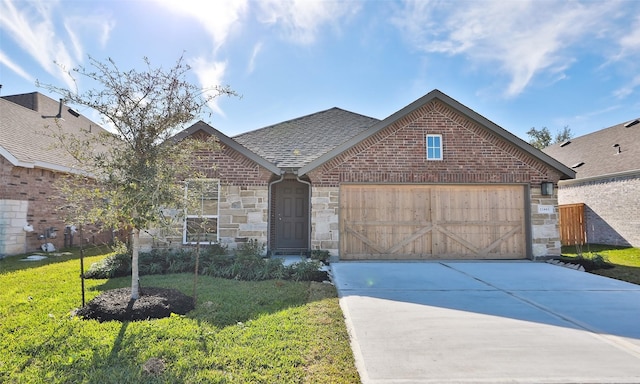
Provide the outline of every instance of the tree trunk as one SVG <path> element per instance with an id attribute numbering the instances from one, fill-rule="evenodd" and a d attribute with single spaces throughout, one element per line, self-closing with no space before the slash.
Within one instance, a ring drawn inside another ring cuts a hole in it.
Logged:
<path id="1" fill-rule="evenodd" d="M 139 230 L 136 228 L 133 229 L 132 252 L 132 259 L 131 263 L 132 269 L 131 299 L 136 301 L 139 297 L 139 276 L 138 267 L 139 245 Z"/>

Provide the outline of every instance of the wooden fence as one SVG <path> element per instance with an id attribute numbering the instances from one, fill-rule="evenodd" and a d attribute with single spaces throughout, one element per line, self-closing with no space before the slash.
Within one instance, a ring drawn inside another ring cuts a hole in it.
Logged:
<path id="1" fill-rule="evenodd" d="M 574 245 L 578 244 L 581 245 L 586 243 L 586 234 L 585 211 L 583 202 L 576 204 L 559 205 L 559 216 L 561 241 L 562 245 Z"/>

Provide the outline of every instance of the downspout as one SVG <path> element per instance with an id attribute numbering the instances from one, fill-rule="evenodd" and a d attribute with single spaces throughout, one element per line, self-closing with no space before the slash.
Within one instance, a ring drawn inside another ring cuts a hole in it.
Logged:
<path id="1" fill-rule="evenodd" d="M 271 203 L 272 199 L 272 187 L 274 184 L 282 182 L 284 179 L 284 173 L 281 173 L 279 180 L 275 180 L 269 183 L 268 188 L 268 205 L 269 209 L 268 216 L 268 224 L 267 243 L 268 253 L 272 250 L 271 238 L 272 230 L 273 223 L 271 219 L 272 215 L 271 214 L 274 208 Z"/>
<path id="2" fill-rule="evenodd" d="M 308 220 L 308 251 L 310 252 L 312 247 L 311 239 L 312 227 L 311 219 L 312 209 L 311 199 L 312 197 L 312 190 L 311 183 L 300 179 L 300 177 L 296 172 L 296 178 L 298 182 L 308 185 Z M 308 257 L 310 257 L 310 253 L 309 255 Z"/>

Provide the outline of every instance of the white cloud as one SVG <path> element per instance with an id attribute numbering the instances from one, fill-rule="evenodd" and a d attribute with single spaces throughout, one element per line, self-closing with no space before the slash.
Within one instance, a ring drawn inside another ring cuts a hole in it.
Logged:
<path id="1" fill-rule="evenodd" d="M 9 58 L 3 53 L 5 52 L 0 51 L 0 64 L 4 65 L 21 77 L 30 82 L 35 82 L 35 79 L 31 76 L 21 67 L 15 63 Z"/>
<path id="2" fill-rule="evenodd" d="M 262 48 L 262 43 L 258 42 L 260 43 L 255 44 L 253 48 L 251 57 L 249 61 L 248 68 L 248 73 L 252 73 L 254 71 L 256 59 Z"/>
<path id="3" fill-rule="evenodd" d="M 85 15 L 81 17 L 77 16 L 66 17 L 64 20 L 64 26 L 73 48 L 74 57 L 78 62 L 82 62 L 86 57 L 83 39 L 86 41 L 89 38 L 94 37 L 100 47 L 104 48 L 108 41 L 111 33 L 116 23 L 104 15 Z"/>
<path id="4" fill-rule="evenodd" d="M 197 20 L 210 36 L 212 40 L 213 56 L 214 58 L 219 48 L 226 43 L 234 27 L 238 27 L 241 20 L 248 10 L 248 0 L 212 1 L 204 2 L 200 0 L 156 0 L 162 5 L 174 11 L 182 13 Z M 206 94 L 213 96 L 217 94 L 214 88 L 222 85 L 227 63 L 213 59 L 209 59 L 201 56 L 190 60 L 190 64 L 201 86 Z M 209 102 L 209 106 L 214 113 L 225 116 L 218 103 L 218 98 L 214 98 Z"/>
<path id="5" fill-rule="evenodd" d="M 201 57 L 200 57 L 193 60 L 190 64 L 201 85 L 206 95 L 214 96 L 218 93 L 214 89 L 224 83 L 221 80 L 224 78 L 227 62 L 211 61 Z M 218 98 L 214 98 L 209 102 L 209 106 L 213 112 L 225 117 L 225 115 L 218 103 Z"/>
<path id="6" fill-rule="evenodd" d="M 638 15 L 627 24 L 620 24 L 618 28 L 624 32 L 619 42 L 622 51 L 621 56 L 635 56 L 640 55 L 640 15 Z"/>
<path id="7" fill-rule="evenodd" d="M 622 99 L 634 93 L 636 88 L 640 87 L 640 75 L 637 75 L 633 78 L 622 87 L 614 91 L 613 94 L 616 98 Z"/>
<path id="8" fill-rule="evenodd" d="M 248 0 L 242 0 L 208 1 L 194 0 L 156 0 L 161 4 L 175 11 L 183 13 L 196 19 L 209 34 L 212 38 L 216 50 L 226 42 L 230 33 L 233 28 L 247 12 L 248 6 Z"/>
<path id="9" fill-rule="evenodd" d="M 395 14 L 392 22 L 417 48 L 430 53 L 441 53 L 451 55 L 464 55 L 474 65 L 496 67 L 509 76 L 509 83 L 504 92 L 509 98 L 518 95 L 531 83 L 535 76 L 542 74 L 552 75 L 557 79 L 563 78 L 563 72 L 575 61 L 571 50 L 578 46 L 589 46 L 590 40 L 602 37 L 610 18 L 621 5 L 617 2 L 546 1 L 504 1 L 432 2 L 416 0 L 407 2 Z"/>
<path id="10" fill-rule="evenodd" d="M 337 27 L 340 19 L 350 16 L 358 12 L 362 3 L 350 2 L 329 1 L 289 0 L 263 0 L 258 3 L 260 10 L 259 20 L 264 23 L 275 25 L 281 28 L 286 38 L 300 44 L 310 44 L 315 41 L 321 27 L 327 24 Z"/>
<path id="11" fill-rule="evenodd" d="M 0 27 L 18 46 L 35 60 L 46 72 L 65 83 L 68 88 L 76 87 L 73 81 L 66 72 L 76 66 L 82 59 L 83 49 L 79 34 L 66 25 L 67 34 L 60 33 L 55 24 L 55 14 L 59 9 L 60 1 L 19 1 L 5 0 L 0 3 Z M 93 29 L 97 24 L 99 29 L 104 30 L 109 23 L 103 20 L 98 22 L 94 19 Z M 85 22 L 92 19 L 84 15 Z M 72 54 L 66 47 L 72 46 Z M 15 72 L 14 67 L 9 67 Z"/>
<path id="12" fill-rule="evenodd" d="M 64 75 L 64 71 L 54 63 L 54 61 L 63 66 L 72 66 L 73 62 L 64 44 L 56 38 L 55 28 L 52 18 L 52 9 L 58 4 L 54 2 L 45 3 L 41 2 L 18 2 L 19 8 L 13 1 L 6 0 L 0 4 L 0 24 L 7 34 L 43 68 L 52 75 L 65 81 L 68 87 L 73 85 L 71 79 Z"/>

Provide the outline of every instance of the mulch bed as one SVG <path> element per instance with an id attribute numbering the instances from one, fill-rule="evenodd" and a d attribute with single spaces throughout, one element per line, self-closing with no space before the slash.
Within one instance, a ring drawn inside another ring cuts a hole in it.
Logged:
<path id="1" fill-rule="evenodd" d="M 131 288 L 114 289 L 103 292 L 77 311 L 77 315 L 85 319 L 94 319 L 101 322 L 114 320 L 119 321 L 131 321 L 153 319 L 169 317 L 173 313 L 183 315 L 195 308 L 193 298 L 173 289 L 169 289 L 150 287 L 140 288 L 140 297 L 136 300 L 131 300 Z"/>

